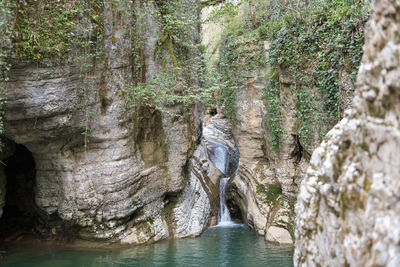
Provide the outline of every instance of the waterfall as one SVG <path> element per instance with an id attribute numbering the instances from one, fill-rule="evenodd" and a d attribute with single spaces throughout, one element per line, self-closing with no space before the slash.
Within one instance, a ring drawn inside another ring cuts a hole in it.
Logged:
<path id="1" fill-rule="evenodd" d="M 210 148 L 212 148 L 213 152 L 210 158 L 213 163 L 217 169 L 219 169 L 222 173 L 226 175 L 228 173 L 229 169 L 229 158 L 228 147 L 218 142 L 208 139 L 207 141 L 208 143 Z"/>
<path id="2" fill-rule="evenodd" d="M 233 225 L 228 208 L 225 202 L 225 192 L 226 186 L 230 178 L 230 176 L 233 172 L 232 165 L 230 169 L 230 161 L 236 160 L 230 158 L 231 154 L 229 152 L 229 148 L 224 144 L 207 138 L 207 147 L 209 154 L 208 154 L 211 161 L 212 161 L 216 168 L 220 170 L 226 177 L 220 179 L 219 198 L 220 198 L 219 207 L 218 221 L 218 225 Z M 234 164 L 235 168 L 237 164 Z"/>
<path id="3" fill-rule="evenodd" d="M 225 191 L 226 185 L 230 178 L 231 177 L 224 177 L 226 178 L 221 178 L 220 183 L 220 188 L 219 192 L 220 198 L 219 210 L 218 223 L 219 225 L 223 224 L 227 224 L 231 223 L 231 219 L 229 211 L 225 202 Z"/>

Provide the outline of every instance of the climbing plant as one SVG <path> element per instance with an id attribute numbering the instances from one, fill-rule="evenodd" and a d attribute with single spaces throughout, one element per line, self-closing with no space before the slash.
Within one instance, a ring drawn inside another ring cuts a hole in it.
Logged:
<path id="1" fill-rule="evenodd" d="M 369 1 L 353 0 L 340 0 L 282 1 L 278 0 L 266 1 L 251 1 L 243 0 L 242 3 L 246 4 L 245 12 L 235 20 L 231 19 L 230 25 L 225 28 L 220 49 L 219 71 L 222 79 L 220 87 L 221 102 L 225 104 L 228 116 L 234 118 L 237 88 L 243 87 L 246 75 L 250 70 L 270 68 L 266 71 L 266 78 L 265 99 L 267 108 L 266 119 L 266 126 L 271 135 L 271 145 L 274 150 L 279 150 L 282 137 L 286 134 L 282 124 L 282 112 L 283 106 L 280 92 L 281 86 L 279 79 L 284 71 L 293 81 L 291 87 L 297 108 L 297 119 L 296 128 L 291 130 L 300 137 L 301 144 L 307 147 L 315 130 L 319 128 L 319 135 L 323 136 L 328 128 L 340 119 L 341 112 L 340 85 L 339 77 L 342 70 L 346 71 L 354 82 L 362 54 L 363 34 L 364 25 L 367 19 L 369 10 Z M 264 41 L 270 41 L 269 58 L 262 57 L 263 45 Z M 260 56 L 255 58 L 258 50 Z"/>
<path id="2" fill-rule="evenodd" d="M 271 35 L 272 39 L 270 57 L 271 69 L 278 70 L 284 68 L 288 69 L 292 76 L 294 82 L 292 89 L 296 98 L 298 126 L 296 130 L 303 144 L 307 146 L 313 131 L 320 128 L 319 136 L 325 135 L 325 130 L 340 119 L 340 102 L 339 71 L 343 68 L 350 72 L 354 82 L 361 58 L 363 39 L 363 27 L 368 17 L 368 6 L 361 1 L 344 1 L 340 0 L 330 1 L 313 1 L 294 11 L 290 9 L 285 11 L 284 19 Z M 323 106 L 319 105 L 318 98 L 322 98 Z M 328 125 L 325 129 L 320 125 Z"/>
<path id="3" fill-rule="evenodd" d="M 235 20 L 228 24 L 228 25 L 222 34 L 222 41 L 220 47 L 220 56 L 217 68 L 220 75 L 219 96 L 220 94 L 219 103 L 225 106 L 225 112 L 228 118 L 230 118 L 232 122 L 235 122 L 236 99 L 238 89 L 246 87 L 248 85 L 244 81 L 252 70 L 263 67 L 266 60 L 262 40 L 258 38 L 257 33 L 251 30 L 249 31 L 242 25 L 240 20 Z"/>
<path id="4" fill-rule="evenodd" d="M 41 65 L 56 69 L 56 66 L 72 64 L 78 67 L 81 80 L 80 96 L 81 102 L 79 106 L 84 112 L 85 116 L 85 128 L 83 132 L 86 147 L 87 143 L 87 138 L 90 133 L 89 121 L 91 112 L 88 107 L 96 87 L 98 78 L 95 69 L 95 61 L 100 58 L 102 49 L 103 27 L 101 16 L 103 8 L 103 0 L 97 0 L 71 1 L 64 0 L 56 1 L 48 0 L 20 1 L 18 0 L 13 7 L 13 11 L 10 15 L 15 19 L 15 23 L 11 29 L 13 40 L 15 54 L 16 58 L 28 61 L 35 63 L 38 67 Z"/>
<path id="5" fill-rule="evenodd" d="M 10 64 L 8 60 L 12 47 L 11 36 L 12 32 L 13 18 L 13 10 L 16 4 L 12 1 L 6 0 L 0 0 L 0 134 L 2 134 L 4 130 L 3 126 L 4 106 L 7 100 L 6 93 L 6 84 L 5 84 L 8 80 L 7 74 L 10 69 Z"/>
<path id="6" fill-rule="evenodd" d="M 177 1 L 154 1 L 157 8 L 150 12 L 143 9 L 135 10 L 139 25 L 136 29 L 137 37 L 133 51 L 134 67 L 134 72 L 139 73 L 143 65 L 140 46 L 144 45 L 143 41 L 139 35 L 145 30 L 139 26 L 144 24 L 141 18 L 148 16 L 152 16 L 156 21 L 161 33 L 154 46 L 153 60 L 161 63 L 162 69 L 148 80 L 136 79 L 135 83 L 127 86 L 119 91 L 119 93 L 127 103 L 126 108 L 132 112 L 143 106 L 149 107 L 159 111 L 166 115 L 173 117 L 180 117 L 185 114 L 188 108 L 194 104 L 200 102 L 208 104 L 213 90 L 213 78 L 205 67 L 203 52 L 203 47 L 199 44 L 198 30 L 200 21 L 198 16 L 194 15 L 193 11 L 198 9 L 198 2 L 184 1 Z M 170 108 L 180 106 L 179 110 Z M 137 73 L 134 77 L 138 77 Z"/>

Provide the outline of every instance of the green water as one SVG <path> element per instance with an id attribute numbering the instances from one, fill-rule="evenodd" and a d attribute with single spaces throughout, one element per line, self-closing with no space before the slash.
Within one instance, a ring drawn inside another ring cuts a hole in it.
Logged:
<path id="1" fill-rule="evenodd" d="M 211 227 L 199 237 L 165 241 L 149 245 L 114 250 L 85 250 L 43 247 L 39 247 L 14 251 L 0 261 L 0 266 L 38 266 L 45 267 L 76 266 L 175 266 L 244 266 L 248 267 L 255 266 L 292 266 L 293 248 L 278 246 L 266 242 L 263 237 L 258 236 L 244 225 L 226 227 Z"/>

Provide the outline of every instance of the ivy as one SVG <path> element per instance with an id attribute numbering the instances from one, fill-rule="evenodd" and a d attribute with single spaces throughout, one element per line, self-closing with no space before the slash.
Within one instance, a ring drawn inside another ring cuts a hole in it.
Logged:
<path id="1" fill-rule="evenodd" d="M 249 73 L 255 68 L 262 68 L 266 60 L 263 47 L 263 41 L 259 39 L 257 33 L 253 31 L 246 31 L 246 29 L 243 25 L 235 23 L 231 23 L 224 31 L 222 35 L 222 42 L 220 48 L 220 56 L 217 69 L 220 76 L 219 93 L 220 96 L 219 103 L 225 107 L 225 115 L 233 122 L 235 122 L 236 103 L 237 92 L 238 90 L 247 86 L 243 81 Z"/>
<path id="2" fill-rule="evenodd" d="M 271 35 L 275 38 L 271 47 L 270 60 L 274 69 L 287 68 L 293 77 L 294 83 L 292 87 L 293 92 L 296 97 L 298 127 L 297 133 L 303 144 L 307 146 L 315 129 L 320 129 L 319 134 L 322 137 L 330 127 L 340 119 L 340 103 L 339 70 L 344 68 L 352 74 L 353 80 L 357 72 L 361 57 L 363 40 L 363 26 L 366 22 L 368 11 L 368 6 L 366 7 L 358 1 L 337 1 L 313 1 L 309 6 L 297 12 L 303 14 L 302 19 L 296 18 L 292 11 L 287 11 L 286 20 L 296 24 L 289 26 L 285 21 L 281 23 L 281 28 Z M 316 87 L 318 94 L 312 89 Z M 323 106 L 318 104 L 323 101 Z M 307 13 L 310 19 L 306 18 Z M 321 101 L 317 100 L 322 97 Z"/>
<path id="3" fill-rule="evenodd" d="M 177 67 L 161 73 L 156 76 L 150 81 L 146 83 L 140 83 L 135 86 L 129 86 L 119 90 L 119 94 L 126 101 L 126 110 L 135 112 L 138 107 L 147 107 L 152 108 L 166 115 L 173 117 L 180 117 L 185 114 L 186 110 L 195 103 L 206 103 L 210 96 L 210 91 L 204 89 L 195 84 L 191 84 L 182 76 L 176 74 L 181 72 L 182 70 Z M 181 110 L 180 112 L 173 111 L 169 108 L 179 105 Z"/>
<path id="4" fill-rule="evenodd" d="M 276 72 L 270 75 L 268 84 L 269 90 L 266 91 L 265 96 L 268 112 L 267 121 L 266 126 L 267 124 L 267 129 L 271 134 L 271 145 L 274 150 L 278 150 L 280 147 L 281 141 L 282 136 L 286 133 L 282 125 L 282 106 L 280 96 L 279 83 Z"/>
<path id="5" fill-rule="evenodd" d="M 101 27 L 100 13 L 102 6 L 102 1 L 98 0 L 94 0 L 76 1 L 72 2 L 65 0 L 58 1 L 46 0 L 28 2 L 24 1 L 17 1 L 17 5 L 15 11 L 15 16 L 16 20 L 14 30 L 14 40 L 16 53 L 19 58 L 38 62 L 44 59 L 51 59 L 61 61 L 65 61 L 71 51 L 87 44 L 89 36 L 88 31 L 92 33 L 91 37 L 97 36 Z"/>
<path id="6" fill-rule="evenodd" d="M 12 20 L 13 10 L 15 6 L 13 1 L 7 0 L 0 0 L 0 134 L 2 134 L 4 130 L 3 122 L 4 110 L 4 106 L 7 100 L 6 93 L 6 89 L 5 84 L 8 80 L 7 74 L 11 67 L 8 61 L 11 52 L 12 46 L 11 38 L 12 30 Z"/>
<path id="7" fill-rule="evenodd" d="M 198 16 L 192 16 L 193 10 L 197 10 L 198 3 L 172 0 L 174 1 L 156 1 L 157 8 L 153 14 L 149 14 L 144 10 L 136 10 L 139 25 L 135 29 L 136 40 L 132 52 L 133 62 L 133 72 L 136 79 L 135 83 L 128 85 L 119 91 L 120 96 L 126 101 L 125 109 L 131 112 L 135 112 L 141 107 L 147 107 L 158 111 L 167 116 L 174 117 L 182 117 L 188 114 L 187 111 L 196 103 L 210 104 L 212 93 L 215 88 L 215 77 L 206 68 L 204 60 L 204 49 L 199 43 L 200 39 L 196 36 L 200 21 Z M 153 59 L 161 63 L 162 70 L 147 81 L 139 78 L 143 63 L 140 52 L 144 43 L 139 35 L 144 29 L 140 27 L 141 18 L 150 15 L 155 17 L 161 30 L 160 38 L 155 43 Z"/>
<path id="8" fill-rule="evenodd" d="M 339 73 L 343 69 L 350 74 L 353 84 L 360 63 L 364 38 L 363 33 L 364 25 L 368 17 L 369 7 L 368 1 L 354 0 L 338 0 L 286 1 L 274 0 L 272 1 L 253 1 L 255 13 L 248 12 L 236 19 L 230 19 L 230 24 L 225 28 L 220 49 L 219 71 L 221 75 L 221 103 L 225 104 L 227 114 L 230 118 L 234 118 L 237 89 L 244 86 L 244 78 L 248 71 L 269 67 L 266 77 L 265 99 L 267 108 L 266 119 L 266 125 L 271 137 L 271 145 L 274 151 L 279 150 L 281 139 L 286 133 L 282 125 L 282 113 L 284 106 L 281 98 L 279 77 L 282 71 L 288 73 L 292 82 L 291 89 L 296 102 L 297 111 L 295 128 L 290 130 L 300 137 L 300 141 L 307 149 L 317 129 L 320 137 L 324 136 L 327 130 L 340 119 L 342 113 L 340 96 Z M 253 56 L 263 51 L 262 43 L 266 40 L 270 41 L 269 58 Z"/>

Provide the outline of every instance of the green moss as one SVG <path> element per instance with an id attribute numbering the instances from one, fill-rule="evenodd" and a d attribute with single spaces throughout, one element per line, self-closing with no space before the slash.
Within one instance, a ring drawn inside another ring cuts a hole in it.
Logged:
<path id="1" fill-rule="evenodd" d="M 369 179 L 365 178 L 364 181 L 363 186 L 364 190 L 369 191 L 371 189 L 372 183 Z"/>
<path id="2" fill-rule="evenodd" d="M 26 2 L 20 2 L 16 8 L 15 39 L 16 53 L 20 58 L 30 60 L 37 61 L 45 59 L 54 59 L 61 60 L 66 59 L 73 45 L 79 44 L 83 41 L 73 37 L 72 32 L 76 31 L 82 17 L 84 16 L 90 18 L 91 22 L 95 25 L 92 37 L 100 34 L 99 27 L 101 27 L 100 14 L 102 7 L 102 1 L 98 0 L 93 0 L 77 1 L 69 5 L 64 1 L 43 0 L 35 3 Z"/>
<path id="3" fill-rule="evenodd" d="M 344 222 L 346 219 L 346 212 L 347 206 L 346 208 L 346 203 L 348 200 L 348 196 L 347 192 L 343 192 L 340 197 L 340 203 L 339 201 L 340 209 L 340 216 Z"/>
<path id="4" fill-rule="evenodd" d="M 265 202 L 271 205 L 276 205 L 279 198 L 282 194 L 282 187 L 278 184 L 269 184 L 265 186 L 259 183 L 257 183 L 256 188 L 256 193 L 263 196 L 265 200 Z"/>
<path id="5" fill-rule="evenodd" d="M 274 184 L 270 184 L 272 185 L 268 185 L 267 200 L 268 202 L 276 204 L 277 201 L 280 195 L 281 197 L 282 193 L 282 187 L 280 185 Z"/>
<path id="6" fill-rule="evenodd" d="M 267 192 L 263 185 L 259 183 L 257 183 L 256 188 L 256 193 L 259 194 L 265 194 L 265 196 Z"/>
<path id="7" fill-rule="evenodd" d="M 175 208 L 176 204 L 177 203 L 171 202 L 170 202 L 166 205 L 165 205 L 164 209 L 168 211 L 173 210 Z"/>
<path id="8" fill-rule="evenodd" d="M 350 73 L 353 83 L 359 66 L 362 53 L 362 46 L 364 41 L 363 28 L 369 13 L 369 5 L 355 1 L 329 0 L 315 1 L 311 0 L 307 4 L 295 7 L 279 1 L 254 1 L 256 23 L 248 23 L 251 17 L 249 13 L 231 20 L 231 24 L 224 30 L 220 50 L 219 71 L 222 80 L 221 89 L 221 101 L 225 106 L 228 117 L 234 120 L 236 109 L 236 97 L 238 89 L 245 89 L 247 74 L 252 71 L 269 67 L 264 95 L 267 107 L 266 118 L 266 126 L 271 136 L 270 140 L 273 150 L 278 151 L 281 144 L 281 140 L 286 134 L 282 124 L 282 114 L 285 106 L 281 98 L 281 84 L 279 80 L 282 70 L 291 75 L 293 82 L 290 86 L 296 102 L 298 126 L 296 132 L 305 148 L 309 148 L 311 138 L 317 128 L 320 137 L 324 136 L 329 128 L 335 124 L 340 118 L 341 106 L 339 79 L 341 68 Z M 269 58 L 265 58 L 264 41 L 270 41 Z"/>

